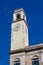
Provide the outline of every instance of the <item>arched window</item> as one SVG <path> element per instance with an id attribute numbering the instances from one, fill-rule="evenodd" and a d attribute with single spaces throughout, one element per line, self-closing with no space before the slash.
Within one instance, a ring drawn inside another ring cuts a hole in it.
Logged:
<path id="1" fill-rule="evenodd" d="M 20 59 L 18 57 L 16 60 L 15 58 L 14 65 L 20 65 Z"/>
<path id="2" fill-rule="evenodd" d="M 20 14 L 17 14 L 17 20 L 21 19 L 20 18 Z"/>
<path id="3" fill-rule="evenodd" d="M 36 54 L 34 57 L 33 55 L 32 61 L 32 65 L 39 65 L 39 58 Z"/>

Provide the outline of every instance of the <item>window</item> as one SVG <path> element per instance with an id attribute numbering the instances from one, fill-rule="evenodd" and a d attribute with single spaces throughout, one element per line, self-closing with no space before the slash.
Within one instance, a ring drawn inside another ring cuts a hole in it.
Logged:
<path id="1" fill-rule="evenodd" d="M 20 65 L 20 61 L 21 60 L 17 59 L 14 61 L 14 65 Z"/>
<path id="2" fill-rule="evenodd" d="M 32 61 L 32 65 L 39 65 L 39 59 L 35 59 L 33 60 Z"/>
<path id="3" fill-rule="evenodd" d="M 39 58 L 37 56 L 34 56 L 33 60 L 32 58 L 32 65 L 39 65 Z"/>
<path id="4" fill-rule="evenodd" d="M 17 14 L 17 20 L 21 19 L 20 18 L 20 14 Z"/>

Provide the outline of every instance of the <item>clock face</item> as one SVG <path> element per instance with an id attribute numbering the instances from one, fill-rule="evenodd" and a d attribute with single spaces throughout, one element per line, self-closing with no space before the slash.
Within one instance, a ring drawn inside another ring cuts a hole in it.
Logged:
<path id="1" fill-rule="evenodd" d="M 21 30 L 20 29 L 21 24 L 17 23 L 16 25 L 15 23 L 14 30 L 15 31 Z"/>

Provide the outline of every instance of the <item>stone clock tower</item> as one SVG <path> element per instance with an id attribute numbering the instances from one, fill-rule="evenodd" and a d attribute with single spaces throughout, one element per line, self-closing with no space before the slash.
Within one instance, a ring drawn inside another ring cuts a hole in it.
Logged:
<path id="1" fill-rule="evenodd" d="M 27 24 L 26 17 L 24 10 L 21 8 L 22 9 L 18 9 L 14 11 L 13 16 L 13 20 L 11 24 L 11 43 L 10 56 L 10 65 L 43 65 L 43 44 L 39 44 L 31 46 L 29 46 L 29 45 L 28 41 L 29 43 L 28 38 L 28 28 Z"/>
<path id="2" fill-rule="evenodd" d="M 28 27 L 26 19 L 26 16 L 24 11 L 21 7 L 21 9 L 18 9 L 14 11 L 13 16 L 13 20 L 11 24 L 11 50 L 21 49 L 22 48 L 26 48 L 24 47 L 29 45 L 28 40 Z"/>

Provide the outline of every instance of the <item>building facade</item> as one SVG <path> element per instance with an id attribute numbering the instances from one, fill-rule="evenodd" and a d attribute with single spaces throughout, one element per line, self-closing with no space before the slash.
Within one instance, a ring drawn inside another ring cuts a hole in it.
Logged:
<path id="1" fill-rule="evenodd" d="M 28 40 L 29 36 L 28 31 L 28 26 L 26 18 L 26 15 L 23 9 L 21 8 L 22 9 L 18 9 L 14 11 L 13 16 L 13 20 L 11 24 L 11 44 L 10 57 L 10 65 L 43 65 L 43 43 L 41 44 L 30 46 L 29 45 L 29 38 Z"/>

